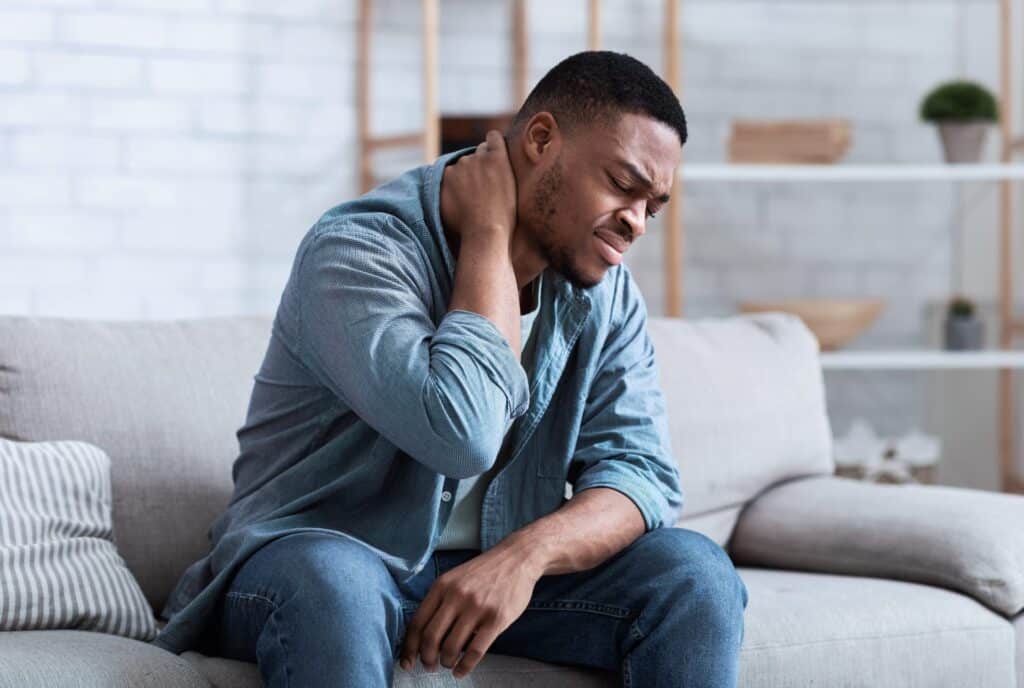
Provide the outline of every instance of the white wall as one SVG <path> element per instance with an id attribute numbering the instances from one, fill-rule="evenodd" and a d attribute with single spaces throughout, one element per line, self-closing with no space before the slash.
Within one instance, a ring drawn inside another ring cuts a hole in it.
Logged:
<path id="1" fill-rule="evenodd" d="M 356 194 L 355 0 L 8 0 L 0 9 L 0 312 L 119 318 L 188 316 L 274 311 L 298 239 L 325 209 Z M 855 127 L 847 162 L 940 162 L 936 133 L 915 117 L 924 91 L 951 76 L 969 76 L 996 86 L 995 2 L 901 0 L 806 2 L 688 0 L 682 4 L 684 105 L 691 126 L 686 161 L 724 162 L 729 119 L 739 116 L 846 116 Z M 741 299 L 805 296 L 883 296 L 889 302 L 880 320 L 854 347 L 921 345 L 934 335 L 934 323 L 923 318 L 925 306 L 961 289 L 981 299 L 995 298 L 995 185 L 927 183 L 832 185 L 796 184 L 747 185 L 694 182 L 686 187 L 686 309 L 689 317 L 731 314 Z M 441 20 L 441 107 L 446 112 L 489 112 L 511 108 L 509 3 L 443 0 Z M 420 127 L 419 1 L 378 0 L 375 23 L 374 132 L 403 133 Z M 830 375 L 829 402 L 836 432 L 843 432 L 854 415 L 867 415 L 886 433 L 931 421 L 927 375 Z M 585 47 L 585 3 L 530 1 L 531 84 L 559 59 Z M 605 47 L 633 54 L 660 70 L 661 0 L 605 0 Z M 661 230 L 656 222 L 629 257 L 653 313 L 662 312 Z M 414 152 L 382 156 L 377 169 L 386 176 L 421 162 Z M 1018 272 L 1024 274 L 1024 231 L 1018 230 Z M 1018 280 L 1019 301 L 1024 303 L 1024 279 Z M 995 157 L 995 131 L 986 155 Z"/>

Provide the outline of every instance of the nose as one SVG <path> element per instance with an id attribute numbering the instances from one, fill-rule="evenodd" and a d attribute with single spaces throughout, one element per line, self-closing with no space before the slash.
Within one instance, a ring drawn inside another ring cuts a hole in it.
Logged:
<path id="1" fill-rule="evenodd" d="M 618 220 L 627 238 L 632 242 L 645 234 L 646 212 L 646 208 L 644 200 L 629 207 L 621 209 L 618 213 Z"/>

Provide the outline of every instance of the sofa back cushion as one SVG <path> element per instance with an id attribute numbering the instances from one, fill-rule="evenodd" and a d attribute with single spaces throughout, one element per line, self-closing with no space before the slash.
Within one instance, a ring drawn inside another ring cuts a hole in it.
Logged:
<path id="1" fill-rule="evenodd" d="M 166 321 L 108 321 L 0 316 L 0 437 L 22 441 L 83 440 L 101 447 L 111 458 L 114 541 L 153 608 L 159 610 L 183 569 L 206 553 L 209 526 L 231 498 L 232 485 L 231 467 L 239 450 L 234 432 L 243 424 L 253 380 L 269 340 L 271 319 L 251 316 Z"/>
<path id="2" fill-rule="evenodd" d="M 658 317 L 649 317 L 648 328 L 654 346 L 661 387 L 666 398 L 673 452 L 678 462 L 685 499 L 680 526 L 698 530 L 725 547 L 743 505 L 770 486 L 792 478 L 834 473 L 831 440 L 817 340 L 798 317 L 782 313 L 764 313 L 692 320 Z"/>

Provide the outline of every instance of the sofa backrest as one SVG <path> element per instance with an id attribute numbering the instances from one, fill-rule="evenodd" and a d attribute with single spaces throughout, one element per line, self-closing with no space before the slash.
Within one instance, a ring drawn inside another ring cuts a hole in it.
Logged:
<path id="1" fill-rule="evenodd" d="M 701 532 L 726 547 L 742 507 L 765 489 L 789 479 L 835 472 L 817 339 L 797 316 L 781 313 L 754 314 L 692 320 L 652 317 L 648 320 L 661 386 L 666 399 L 673 452 L 679 466 L 685 498 L 682 517 L 677 524 Z"/>
<path id="2" fill-rule="evenodd" d="M 114 529 L 118 548 L 155 610 L 159 611 L 184 568 L 207 553 L 209 526 L 227 504 L 233 491 L 231 469 L 238 452 L 236 432 L 243 424 L 254 377 L 266 352 L 272 318 L 247 316 L 155 321 L 108 321 L 0 316 L 0 437 L 24 441 L 77 439 L 103 447 L 112 459 Z M 692 321 L 652 317 L 649 325 L 668 408 L 674 454 L 678 459 L 686 497 L 681 525 L 699 530 L 725 546 L 741 506 L 768 486 L 793 477 L 833 472 L 816 341 L 799 319 L 778 313 Z"/>
<path id="3" fill-rule="evenodd" d="M 0 437 L 24 441 L 71 439 L 89 441 L 111 455 L 114 534 L 118 549 L 155 610 L 160 610 L 184 568 L 206 554 L 208 527 L 227 504 L 233 490 L 231 468 L 239 450 L 234 432 L 243 424 L 254 377 L 269 341 L 271 318 L 241 317 L 154 321 L 108 321 L 0 316 Z"/>

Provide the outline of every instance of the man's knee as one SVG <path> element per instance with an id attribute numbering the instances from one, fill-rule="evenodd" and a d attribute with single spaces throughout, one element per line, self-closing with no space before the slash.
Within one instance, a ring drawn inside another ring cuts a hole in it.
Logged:
<path id="1" fill-rule="evenodd" d="M 649 532 L 642 537 L 647 539 L 643 557 L 648 573 L 661 579 L 657 589 L 676 598 L 679 603 L 685 601 L 704 608 L 705 612 L 719 612 L 725 614 L 733 614 L 746 608 L 748 600 L 748 592 L 727 552 L 717 543 L 699 532 L 679 527 L 662 527 Z"/>
<path id="2" fill-rule="evenodd" d="M 253 555 L 250 562 L 256 571 L 268 574 L 255 584 L 263 586 L 278 606 L 288 605 L 323 612 L 349 611 L 356 613 L 361 607 L 372 613 L 378 613 L 388 597 L 395 597 L 399 594 L 395 583 L 382 560 L 366 546 L 339 535 L 310 531 L 290 535 L 267 544 Z"/>

